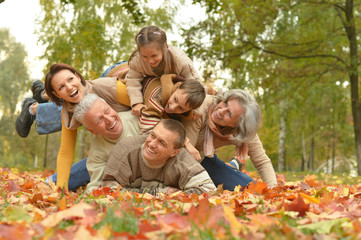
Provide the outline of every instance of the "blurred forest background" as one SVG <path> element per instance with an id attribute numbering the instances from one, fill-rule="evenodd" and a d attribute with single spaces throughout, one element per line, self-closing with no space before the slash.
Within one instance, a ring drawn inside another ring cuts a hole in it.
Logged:
<path id="1" fill-rule="evenodd" d="M 183 49 L 196 62 L 201 66 L 200 73 L 210 85 L 217 80 L 224 80 L 224 89 L 236 88 L 247 89 L 255 95 L 262 107 L 263 124 L 259 134 L 265 149 L 277 171 L 321 171 L 361 175 L 361 138 L 360 75 L 361 0 L 308 0 L 195 0 L 191 2 L 165 0 L 160 4 L 156 1 L 118 0 L 40 0 L 42 15 L 37 22 L 37 35 L 40 43 L 47 47 L 42 57 L 48 62 L 43 75 L 53 62 L 63 62 L 74 66 L 88 79 L 98 78 L 105 68 L 120 60 L 127 60 L 135 47 L 134 36 L 145 25 L 157 25 L 170 34 L 178 34 L 180 41 L 170 43 Z M 44 168 L 54 168 L 60 141 L 60 133 L 39 136 L 34 125 L 28 138 L 23 139 L 15 132 L 15 121 L 19 113 L 21 102 L 31 83 L 25 48 L 10 35 L 8 29 L 0 29 L 0 163 L 2 167 L 16 167 L 21 169 Z M 178 21 L 175 17 L 186 4 L 200 4 L 206 15 L 198 22 Z M 92 137 L 89 132 L 82 130 L 78 133 L 76 162 L 86 156 Z M 234 156 L 234 147 L 225 147 L 217 152 L 222 160 L 228 161 Z"/>

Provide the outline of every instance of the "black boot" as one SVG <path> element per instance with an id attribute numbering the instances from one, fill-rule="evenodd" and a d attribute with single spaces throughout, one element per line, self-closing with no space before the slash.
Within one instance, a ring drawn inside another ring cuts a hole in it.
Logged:
<path id="1" fill-rule="evenodd" d="M 42 96 L 43 91 L 44 93 L 45 86 L 43 82 L 39 80 L 36 80 L 32 82 L 30 88 L 33 94 L 33 99 L 34 99 L 39 103 L 44 103 L 49 101 L 43 99 Z"/>
<path id="2" fill-rule="evenodd" d="M 22 105 L 22 110 L 16 121 L 16 130 L 20 137 L 26 138 L 28 135 L 30 131 L 32 125 L 35 119 L 35 116 L 30 114 L 29 109 L 29 107 L 33 104 L 37 102 L 37 101 L 32 98 L 25 98 Z"/>

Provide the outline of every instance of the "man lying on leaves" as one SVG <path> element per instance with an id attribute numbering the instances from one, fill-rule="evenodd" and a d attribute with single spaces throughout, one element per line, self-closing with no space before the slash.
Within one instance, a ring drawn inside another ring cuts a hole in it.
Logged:
<path id="1" fill-rule="evenodd" d="M 185 131 L 183 126 L 180 122 L 170 119 L 162 119 L 148 135 L 130 137 L 123 139 L 116 144 L 110 154 L 103 178 L 103 186 L 107 186 L 112 188 L 116 188 L 120 185 L 124 188 L 129 188 L 141 193 L 146 192 L 156 195 L 160 192 L 165 192 L 170 193 L 181 190 L 187 193 L 193 193 L 200 194 L 215 190 L 215 186 L 207 173 L 204 169 L 183 147 L 185 139 Z"/>

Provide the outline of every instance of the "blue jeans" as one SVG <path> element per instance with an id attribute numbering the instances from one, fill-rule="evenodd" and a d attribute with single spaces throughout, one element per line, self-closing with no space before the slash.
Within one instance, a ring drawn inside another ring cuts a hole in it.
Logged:
<path id="1" fill-rule="evenodd" d="M 125 62 L 128 62 L 126 61 L 121 61 L 119 62 L 118 62 L 113 65 L 109 67 L 101 74 L 100 78 L 105 77 L 107 77 L 107 74 L 115 67 Z"/>
<path id="2" fill-rule="evenodd" d="M 55 104 L 56 103 L 50 102 L 46 102 L 48 103 L 42 103 L 38 105 L 36 113 L 36 119 L 37 131 L 39 135 L 52 133 L 54 132 L 61 131 L 62 127 L 61 116 L 61 111 L 62 107 Z"/>
<path id="3" fill-rule="evenodd" d="M 72 165 L 68 184 L 68 189 L 72 191 L 74 191 L 80 187 L 85 185 L 90 182 L 90 176 L 87 169 L 86 164 L 87 158 L 84 159 Z M 57 180 L 57 173 L 55 173 L 47 178 L 45 182 L 49 182 L 49 180 L 52 180 L 55 184 Z"/>
<path id="4" fill-rule="evenodd" d="M 247 175 L 241 172 L 235 170 L 231 167 L 226 164 L 218 158 L 215 153 L 213 158 L 205 157 L 201 163 L 201 164 L 206 170 L 210 176 L 212 180 L 216 186 L 223 184 L 223 189 L 231 191 L 234 191 L 234 188 L 239 185 L 243 186 L 247 186 L 253 179 Z"/>

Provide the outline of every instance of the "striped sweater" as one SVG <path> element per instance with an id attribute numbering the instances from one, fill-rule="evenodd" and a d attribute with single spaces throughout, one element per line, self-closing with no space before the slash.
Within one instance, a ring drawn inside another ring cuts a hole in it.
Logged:
<path id="1" fill-rule="evenodd" d="M 146 79 L 142 82 L 143 86 L 143 90 L 144 102 L 147 108 L 142 110 L 141 115 L 139 118 L 139 122 L 140 134 L 143 134 L 154 128 L 155 125 L 163 118 L 173 118 L 173 116 L 168 116 L 164 109 L 166 104 L 173 93 L 176 89 L 181 83 L 175 74 L 165 74 L 160 78 L 150 78 Z M 191 119 L 193 115 L 193 110 L 178 116 L 183 117 L 181 118 Z"/>

